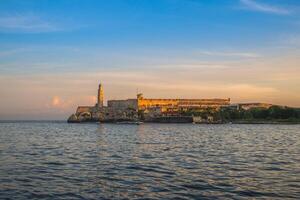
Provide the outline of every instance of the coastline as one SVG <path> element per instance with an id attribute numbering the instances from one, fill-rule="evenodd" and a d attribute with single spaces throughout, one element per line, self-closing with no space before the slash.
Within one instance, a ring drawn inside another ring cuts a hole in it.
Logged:
<path id="1" fill-rule="evenodd" d="M 234 124 L 273 124 L 275 125 L 280 124 L 287 125 L 300 124 L 300 121 L 258 121 L 260 120 L 256 121 L 252 121 L 243 120 L 239 121 L 235 121 L 231 123 Z"/>
<path id="2" fill-rule="evenodd" d="M 145 124 L 199 124 L 197 125 L 204 124 L 214 125 L 231 124 L 242 124 L 257 125 L 261 124 L 278 125 L 299 125 L 300 121 L 275 121 L 261 120 L 263 121 L 255 120 L 251 121 L 245 120 L 238 120 L 240 121 L 222 122 L 209 122 L 211 123 L 205 122 L 198 123 L 192 122 L 164 122 L 144 121 L 139 121 Z M 60 123 L 79 124 L 127 124 L 125 123 L 120 123 L 117 121 L 107 121 L 105 122 L 91 121 L 73 122 L 71 123 L 65 120 L 0 120 L 0 123 Z M 130 124 L 134 124 L 132 123 L 127 123 Z"/>
<path id="3" fill-rule="evenodd" d="M 300 124 L 300 121 L 266 121 L 268 120 L 262 121 L 256 121 L 238 120 L 240 121 L 224 122 L 181 122 L 183 121 L 179 122 L 171 121 L 170 122 L 164 121 L 138 121 L 139 123 L 152 124 L 208 124 L 212 125 L 231 124 L 254 124 L 252 125 L 261 124 L 278 125 L 282 124 L 283 125 L 295 125 Z M 80 123 L 87 124 L 93 123 L 108 124 L 133 124 L 134 121 L 122 121 L 122 123 L 119 122 L 121 121 L 111 121 L 101 122 L 89 121 L 86 121 L 82 122 L 72 122 L 76 124 L 82 124 Z"/>

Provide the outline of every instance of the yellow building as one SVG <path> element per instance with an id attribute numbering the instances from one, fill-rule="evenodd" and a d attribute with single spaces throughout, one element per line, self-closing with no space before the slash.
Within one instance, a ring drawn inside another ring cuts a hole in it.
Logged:
<path id="1" fill-rule="evenodd" d="M 160 107 L 167 111 L 169 109 L 173 111 L 184 110 L 194 108 L 194 109 L 209 108 L 219 109 L 221 107 L 230 105 L 230 98 L 222 99 L 170 99 L 161 99 L 143 98 L 142 94 L 138 94 L 137 96 L 137 100 L 138 110 L 145 110 L 149 108 L 156 107 Z"/>

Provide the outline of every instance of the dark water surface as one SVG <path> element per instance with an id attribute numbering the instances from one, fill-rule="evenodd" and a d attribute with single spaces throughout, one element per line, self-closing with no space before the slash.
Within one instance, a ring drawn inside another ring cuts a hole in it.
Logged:
<path id="1" fill-rule="evenodd" d="M 31 123 L 0 123 L 0 199 L 144 199 L 247 199 L 251 198 L 260 199 L 300 199 L 300 125 L 203 125 L 181 124 L 159 124 L 127 125 L 103 124 Z"/>

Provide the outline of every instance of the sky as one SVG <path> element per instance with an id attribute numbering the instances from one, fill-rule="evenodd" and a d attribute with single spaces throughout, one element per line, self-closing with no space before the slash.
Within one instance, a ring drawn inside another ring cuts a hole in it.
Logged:
<path id="1" fill-rule="evenodd" d="M 100 81 L 104 87 L 105 100 L 134 98 L 137 92 L 142 92 L 146 98 L 231 98 L 232 103 L 243 102 L 262 102 L 295 107 L 300 107 L 300 0 L 294 0 L 110 0 L 25 0 L 0 0 L 0 120 L 65 119 L 76 110 L 78 105 L 92 105 L 96 103 L 97 88 Z"/>

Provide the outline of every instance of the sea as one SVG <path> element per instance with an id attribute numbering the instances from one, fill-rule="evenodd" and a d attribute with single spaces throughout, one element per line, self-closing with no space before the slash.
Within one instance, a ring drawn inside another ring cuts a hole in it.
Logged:
<path id="1" fill-rule="evenodd" d="M 143 124 L 139 125 L 129 124 L 71 124 L 56 121 L 40 122 L 34 121 L 28 122 L 8 121 L 0 123 L 0 199 L 149 199 L 300 199 L 300 125 L 267 125 L 217 124 L 213 125 L 205 124 Z"/>

